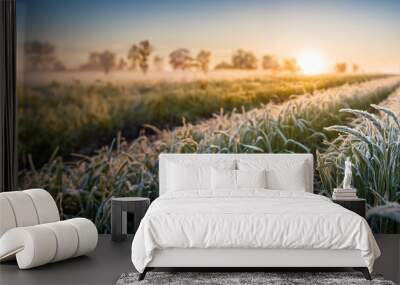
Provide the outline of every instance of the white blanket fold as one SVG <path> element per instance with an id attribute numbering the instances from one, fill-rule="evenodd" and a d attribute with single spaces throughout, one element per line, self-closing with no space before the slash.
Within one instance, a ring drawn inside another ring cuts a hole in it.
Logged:
<path id="1" fill-rule="evenodd" d="M 367 267 L 372 271 L 374 261 L 380 254 L 379 248 L 365 219 L 354 213 L 332 202 L 328 198 L 318 195 L 295 191 L 279 191 L 252 189 L 230 192 L 221 192 L 218 196 L 192 191 L 176 194 L 165 194 L 154 201 L 142 221 L 134 238 L 132 246 L 132 261 L 136 269 L 141 273 L 152 258 L 155 249 L 176 248 L 260 248 L 321 249 L 359 249 Z"/>

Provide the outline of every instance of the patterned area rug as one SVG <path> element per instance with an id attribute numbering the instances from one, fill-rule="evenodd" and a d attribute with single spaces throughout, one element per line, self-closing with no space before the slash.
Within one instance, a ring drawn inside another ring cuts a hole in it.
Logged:
<path id="1" fill-rule="evenodd" d="M 377 285 L 396 285 L 391 281 L 385 280 L 380 276 L 373 275 L 373 281 L 366 280 L 360 272 L 320 272 L 316 273 L 310 272 L 148 272 L 144 280 L 138 282 L 138 273 L 133 273 L 123 274 L 118 280 L 116 285 L 139 285 L 154 284 L 161 285 L 165 284 L 178 285 L 190 284 L 235 285 L 257 284 L 276 285 L 296 285 L 300 284 L 335 285 L 356 285 L 360 284 Z"/>

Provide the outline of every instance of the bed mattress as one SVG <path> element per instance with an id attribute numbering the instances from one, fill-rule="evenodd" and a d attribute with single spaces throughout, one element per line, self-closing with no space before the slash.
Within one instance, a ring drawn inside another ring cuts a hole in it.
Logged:
<path id="1" fill-rule="evenodd" d="M 157 251 L 169 249 L 294 249 L 307 250 L 311 249 L 330 250 L 358 250 L 365 265 L 371 271 L 375 260 L 380 254 L 379 248 L 365 219 L 322 196 L 305 192 L 269 190 L 261 189 L 248 189 L 234 192 L 223 192 L 216 195 L 201 194 L 197 191 L 186 191 L 179 193 L 173 192 L 164 194 L 153 202 L 141 223 L 132 243 L 132 261 L 136 269 L 140 272 L 152 261 Z"/>

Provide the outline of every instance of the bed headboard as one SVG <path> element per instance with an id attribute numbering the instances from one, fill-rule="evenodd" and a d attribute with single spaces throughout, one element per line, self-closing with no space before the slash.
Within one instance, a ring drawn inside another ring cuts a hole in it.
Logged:
<path id="1" fill-rule="evenodd" d="M 284 168 L 294 164 L 304 162 L 306 177 L 306 191 L 312 193 L 313 193 L 313 154 L 168 154 L 159 154 L 159 196 L 165 193 L 167 189 L 167 164 L 170 162 L 181 163 L 191 165 L 202 165 L 210 163 L 211 164 L 217 163 L 220 161 L 232 161 L 236 168 L 238 161 L 251 164 L 252 162 L 261 163 L 264 165 L 269 165 L 274 166 L 278 164 L 284 169 Z"/>

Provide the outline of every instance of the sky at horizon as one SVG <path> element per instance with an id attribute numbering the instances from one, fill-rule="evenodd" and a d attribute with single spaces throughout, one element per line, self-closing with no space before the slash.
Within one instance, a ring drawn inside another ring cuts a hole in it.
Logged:
<path id="1" fill-rule="evenodd" d="M 212 54 L 212 66 L 223 60 L 229 60 L 233 52 L 240 48 L 253 51 L 258 57 L 270 53 L 279 57 L 295 57 L 300 53 L 306 51 L 316 51 L 323 55 L 330 67 L 339 62 L 359 63 L 365 71 L 400 73 L 400 1 L 385 0 L 381 1 L 342 0 L 330 1 L 302 0 L 271 1 L 205 0 L 201 1 L 165 0 L 149 0 L 145 1 L 119 0 L 112 1 L 104 0 L 17 0 L 17 20 L 18 42 L 34 40 L 48 41 L 56 46 L 58 57 L 70 68 L 76 67 L 86 61 L 89 52 L 108 49 L 122 56 L 126 56 L 129 46 L 147 38 L 154 46 L 154 55 L 160 55 L 167 61 L 168 53 L 177 48 L 187 48 L 195 54 L 201 49 L 211 50 Z"/>

